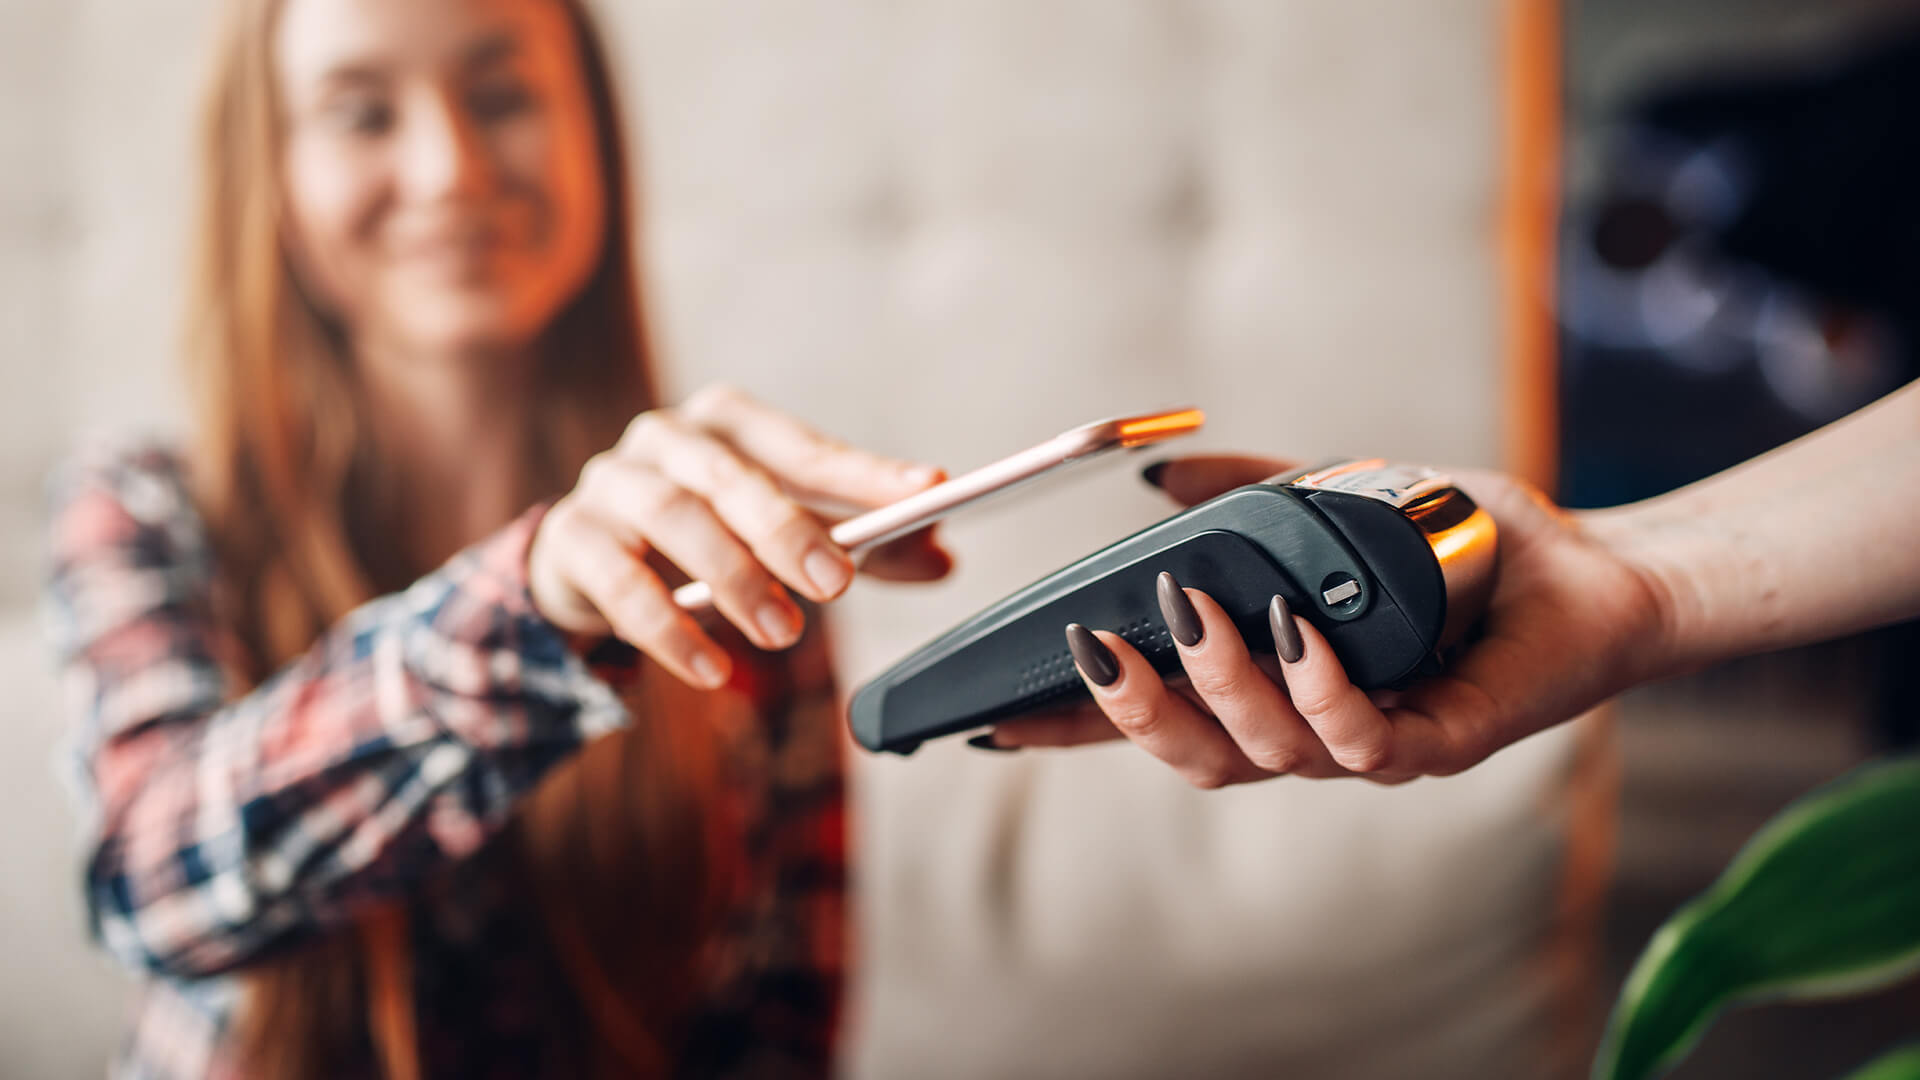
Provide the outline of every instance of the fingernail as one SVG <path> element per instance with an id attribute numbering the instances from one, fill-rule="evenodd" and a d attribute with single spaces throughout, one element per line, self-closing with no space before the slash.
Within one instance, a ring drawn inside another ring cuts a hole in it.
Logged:
<path id="1" fill-rule="evenodd" d="M 781 648 L 790 644 L 797 638 L 799 629 L 789 608 L 775 601 L 767 601 L 756 612 L 756 621 L 764 637 Z"/>
<path id="2" fill-rule="evenodd" d="M 1304 651 L 1304 642 L 1286 601 L 1281 595 L 1274 594 L 1269 606 L 1269 621 L 1277 652 L 1281 660 L 1287 663 L 1300 661 Z"/>
<path id="3" fill-rule="evenodd" d="M 1119 678 L 1120 671 L 1114 654 L 1089 630 L 1079 623 L 1069 623 L 1065 631 L 1068 644 L 1077 666 L 1095 685 L 1103 687 L 1111 685 Z"/>
<path id="4" fill-rule="evenodd" d="M 704 650 L 694 654 L 690 662 L 690 666 L 697 680 L 707 689 L 717 689 L 726 683 L 725 669 L 720 661 L 710 653 Z"/>
<path id="5" fill-rule="evenodd" d="M 1162 572 L 1157 576 L 1156 589 L 1160 608 L 1165 622 L 1172 636 L 1181 646 L 1190 648 L 1198 645 L 1203 638 L 1204 627 L 1190 599 L 1170 572 Z"/>
<path id="6" fill-rule="evenodd" d="M 938 480 L 942 474 L 942 470 L 936 467 L 927 465 L 918 465 L 907 468 L 904 475 L 907 481 L 911 484 L 922 486 L 930 485 Z"/>
<path id="7" fill-rule="evenodd" d="M 1148 483 L 1158 488 L 1163 488 L 1162 477 L 1171 463 L 1163 460 L 1146 466 L 1141 473 L 1143 479 Z"/>
<path id="8" fill-rule="evenodd" d="M 967 739 L 967 745 L 985 751 L 1003 753 L 1017 752 L 1021 748 L 1017 746 L 1004 746 L 994 743 L 992 732 L 985 732 Z"/>
<path id="9" fill-rule="evenodd" d="M 823 548 L 815 548 L 806 555 L 803 561 L 803 568 L 808 578 L 819 592 L 826 596 L 836 595 L 850 581 L 851 569 L 844 560 Z"/>

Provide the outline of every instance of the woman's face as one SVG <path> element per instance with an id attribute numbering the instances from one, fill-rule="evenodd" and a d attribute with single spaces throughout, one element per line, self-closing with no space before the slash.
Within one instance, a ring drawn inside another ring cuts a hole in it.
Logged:
<path id="1" fill-rule="evenodd" d="M 591 108 L 569 20 L 556 0 L 287 0 L 275 31 L 274 64 L 284 115 L 283 177 L 288 215 L 286 240 L 304 282 L 360 343 L 398 351 L 512 348 L 527 344 L 584 284 L 599 256 L 606 209 Z"/>

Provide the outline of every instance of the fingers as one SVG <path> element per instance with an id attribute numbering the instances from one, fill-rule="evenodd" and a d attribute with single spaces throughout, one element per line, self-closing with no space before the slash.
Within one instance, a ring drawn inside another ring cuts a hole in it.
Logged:
<path id="1" fill-rule="evenodd" d="M 939 541 L 934 527 L 930 526 L 881 545 L 869 551 L 860 562 L 859 570 L 885 580 L 918 582 L 938 580 L 948 575 L 954 566 L 953 557 Z"/>
<path id="2" fill-rule="evenodd" d="M 586 633 L 613 631 L 695 686 L 721 686 L 731 665 L 726 655 L 674 602 L 663 581 L 646 565 L 647 552 L 656 551 L 711 588 L 715 608 L 753 643 L 767 649 L 784 648 L 800 638 L 804 618 L 787 587 L 822 602 L 843 593 L 855 573 L 852 559 L 831 537 L 826 523 L 797 501 L 794 492 L 808 492 L 863 507 L 888 504 L 940 481 L 941 472 L 848 448 L 730 388 L 703 390 L 679 410 L 656 410 L 635 418 L 617 446 L 591 460 L 575 488 L 546 514 L 529 555 L 529 586 L 538 609 L 563 630 Z M 874 552 L 874 571 L 901 580 L 930 580 L 948 573 L 952 560 L 927 529 Z"/>
<path id="3" fill-rule="evenodd" d="M 1263 777 L 1265 772 L 1249 761 L 1221 726 L 1186 699 L 1171 692 L 1151 664 L 1118 635 L 1107 632 L 1095 632 L 1071 623 L 1065 632 L 1077 667 L 1100 709 L 1120 733 L 1167 764 L 1194 786 L 1209 789 Z"/>
<path id="4" fill-rule="evenodd" d="M 1402 695 L 1379 694 L 1391 704 L 1384 711 L 1373 695 L 1353 686 L 1328 641 L 1306 620 L 1286 611 L 1284 599 L 1271 614 L 1277 624 L 1289 620 L 1298 636 L 1298 660 L 1287 661 L 1283 653 L 1281 669 L 1293 705 L 1319 737 L 1335 761 L 1349 771 L 1387 784 L 1427 775 L 1452 775 L 1486 757 L 1484 733 L 1494 721 L 1490 700 L 1472 684 L 1450 675 L 1429 679 Z"/>
<path id="5" fill-rule="evenodd" d="M 945 479 L 936 467 L 896 460 L 851 447 L 818 432 L 794 418 L 757 401 L 737 388 L 721 385 L 706 388 L 690 397 L 679 409 L 689 421 L 711 431 L 772 472 L 779 481 L 801 493 L 867 507 L 883 506 Z"/>
<path id="6" fill-rule="evenodd" d="M 1124 736 L 1167 763 L 1194 785 L 1207 788 L 1289 774 L 1315 778 L 1357 776 L 1382 784 L 1400 784 L 1422 775 L 1450 775 L 1478 763 L 1502 742 L 1503 712 L 1493 691 L 1503 674 L 1525 667 L 1524 650 L 1499 637 L 1481 642 L 1453 674 L 1423 680 L 1407 691 L 1365 691 L 1352 684 L 1331 645 L 1312 624 L 1289 611 L 1283 597 L 1275 597 L 1270 614 L 1276 643 L 1275 656 L 1252 656 L 1228 613 L 1200 589 L 1184 589 L 1163 574 L 1161 608 L 1186 673 L 1186 685 L 1170 686 L 1143 656 L 1116 635 L 1073 626 L 1067 632 L 1077 667 L 1100 712 L 1057 710 L 1001 722 L 988 737 L 993 748 L 1076 745 Z"/>
<path id="7" fill-rule="evenodd" d="M 844 549 L 833 543 L 827 524 L 802 506 L 789 492 L 796 490 L 857 505 L 883 506 L 944 478 L 940 470 L 893 460 L 849 448 L 731 388 L 719 387 L 697 392 L 678 413 L 659 411 L 638 417 L 623 442 L 623 448 L 639 455 L 672 480 L 708 498 L 720 518 L 780 580 L 820 602 L 838 597 L 852 578 L 852 565 Z M 951 558 L 925 529 L 870 552 L 863 567 L 880 577 L 901 581 L 933 581 L 951 572 Z"/>
<path id="8" fill-rule="evenodd" d="M 651 545 L 686 572 L 712 586 L 715 608 L 759 647 L 783 649 L 798 639 L 804 619 L 796 604 L 757 558 L 700 495 L 645 465 L 629 459 L 603 456 L 588 466 L 575 493 L 588 513 L 612 527 L 618 541 L 631 550 Z M 669 595 L 667 605 L 679 614 Z"/>
<path id="9" fill-rule="evenodd" d="M 1254 657 L 1230 615 L 1203 590 L 1182 588 L 1169 573 L 1156 583 L 1161 611 L 1184 669 L 1186 684 L 1176 689 L 1119 636 L 1070 626 L 1068 636 L 1076 665 L 1110 727 L 1170 765 L 1187 781 L 1205 789 L 1288 774 L 1312 778 L 1359 776 L 1382 783 L 1400 783 L 1451 762 L 1445 726 L 1410 709 L 1395 708 L 1395 718 L 1404 714 L 1407 738 L 1370 695 L 1354 686 L 1325 638 L 1276 596 L 1272 615 L 1277 655 Z M 994 747 L 1074 745 L 1110 737 L 1097 721 L 1085 715 L 1051 715 L 1001 723 L 990 736 Z"/>
<path id="10" fill-rule="evenodd" d="M 1148 479 L 1182 505 L 1195 505 L 1237 487 L 1257 482 L 1295 467 L 1292 463 L 1281 460 L 1238 456 L 1214 455 L 1174 458 L 1150 467 Z"/>
<path id="11" fill-rule="evenodd" d="M 645 563 L 642 552 L 621 541 L 622 528 L 595 517 L 579 503 L 565 498 L 550 511 L 535 544 L 541 549 L 530 559 L 536 605 L 555 624 L 576 632 L 593 632 L 604 626 L 693 686 L 714 690 L 725 683 L 731 671 L 730 657 L 692 619 L 673 604 L 668 588 Z"/>
<path id="12" fill-rule="evenodd" d="M 1028 747 L 1065 747 L 1120 740 L 1123 735 L 1097 706 L 1089 703 L 1062 709 L 1042 710 L 999 722 L 984 737 L 985 744 L 994 749 L 1016 749 Z M 971 742 L 981 746 L 981 736 Z"/>
<path id="13" fill-rule="evenodd" d="M 1274 596 L 1270 613 L 1290 705 L 1316 736 L 1334 762 L 1355 773 L 1381 773 L 1394 763 L 1395 727 L 1366 693 L 1352 684 L 1329 643 L 1309 622 L 1292 614 L 1283 597 Z"/>
<path id="14" fill-rule="evenodd" d="M 621 460 L 640 460 L 677 486 L 700 497 L 718 522 L 750 551 L 755 561 L 788 585 L 820 602 L 836 597 L 851 580 L 853 569 L 849 555 L 830 539 L 826 524 L 787 495 L 766 471 L 711 434 L 661 411 L 638 417 L 623 440 Z M 685 570 L 715 587 L 717 607 L 725 588 L 723 579 L 709 576 L 710 569 L 684 562 L 672 544 L 656 539 L 656 544 Z M 723 559 L 724 570 L 741 576 L 743 587 L 760 587 L 759 576 L 733 558 Z"/>
<path id="15" fill-rule="evenodd" d="M 1181 588 L 1170 573 L 1159 576 L 1158 591 L 1161 609 L 1195 694 L 1236 743 L 1245 758 L 1265 773 L 1328 777 L 1347 774 L 1282 690 L 1256 663 L 1228 613 L 1201 590 Z"/>

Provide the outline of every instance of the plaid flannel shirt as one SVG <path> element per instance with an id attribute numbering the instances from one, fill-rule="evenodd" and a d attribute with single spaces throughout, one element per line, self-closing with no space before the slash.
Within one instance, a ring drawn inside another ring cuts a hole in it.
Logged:
<path id="1" fill-rule="evenodd" d="M 231 1022 L 240 999 L 231 973 L 299 942 L 342 929 L 383 898 L 408 898 L 420 1043 L 426 1076 L 566 1076 L 579 1068 L 564 1045 L 580 1018 L 559 1014 L 573 999 L 534 916 L 490 842 L 543 774 L 595 736 L 626 724 L 630 715 L 610 679 L 634 663 L 625 647 L 598 650 L 591 665 L 531 606 L 524 567 L 537 509 L 413 584 L 355 609 L 293 662 L 246 694 L 233 694 L 234 639 L 213 613 L 214 555 L 174 455 L 150 448 L 88 452 L 55 476 L 48 615 L 77 725 L 71 739 L 88 840 L 84 891 L 96 938 L 120 961 L 144 974 L 141 998 L 114 1076 L 165 1078 L 234 1075 Z M 752 885 L 722 920 L 714 955 L 733 958 L 697 1004 L 682 1075 L 821 1075 L 829 1069 L 843 958 L 843 830 L 840 746 L 822 636 L 813 631 L 779 661 L 743 655 L 740 668 L 754 718 L 744 868 Z M 355 1074 L 377 1074 L 364 1037 Z"/>

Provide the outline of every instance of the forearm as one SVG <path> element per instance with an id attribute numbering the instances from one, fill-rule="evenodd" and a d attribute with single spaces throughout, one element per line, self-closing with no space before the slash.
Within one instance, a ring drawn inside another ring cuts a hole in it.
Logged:
<path id="1" fill-rule="evenodd" d="M 1644 569 L 1663 598 L 1670 670 L 1686 670 L 1725 658 L 1816 641 L 1920 615 L 1920 383 L 1915 383 L 1836 423 L 1761 457 L 1662 497 L 1586 516 L 1588 528 Z"/>
<path id="2" fill-rule="evenodd" d="M 595 734 L 625 721 L 624 706 L 532 606 L 525 587 L 525 549 L 535 518 L 529 515 L 403 591 L 369 602 L 323 634 L 305 654 L 249 693 L 233 697 L 217 657 L 230 651 L 212 617 L 211 561 L 193 519 L 162 504 L 140 519 L 128 509 L 131 491 L 169 492 L 160 478 L 125 470 L 81 477 L 56 518 L 56 559 L 48 590 L 56 641 L 81 721 L 70 744 L 80 759 L 93 848 L 87 866 L 88 900 L 102 940 L 129 964 L 185 975 L 206 974 L 245 962 L 265 947 L 350 919 L 364 904 L 470 852 L 497 829 L 543 772 Z"/>
<path id="3" fill-rule="evenodd" d="M 173 974 L 204 975 L 247 963 L 268 949 L 350 921 L 370 904 L 405 891 L 436 868 L 468 856 L 499 830 L 541 775 L 626 717 L 618 698 L 545 630 L 538 645 L 526 639 L 528 619 L 503 620 L 489 639 L 428 629 L 429 611 L 463 603 L 431 588 L 430 580 L 366 606 L 267 684 L 211 713 L 132 726 L 90 752 L 101 814 L 86 875 L 89 902 L 104 944 L 129 964 Z"/>

